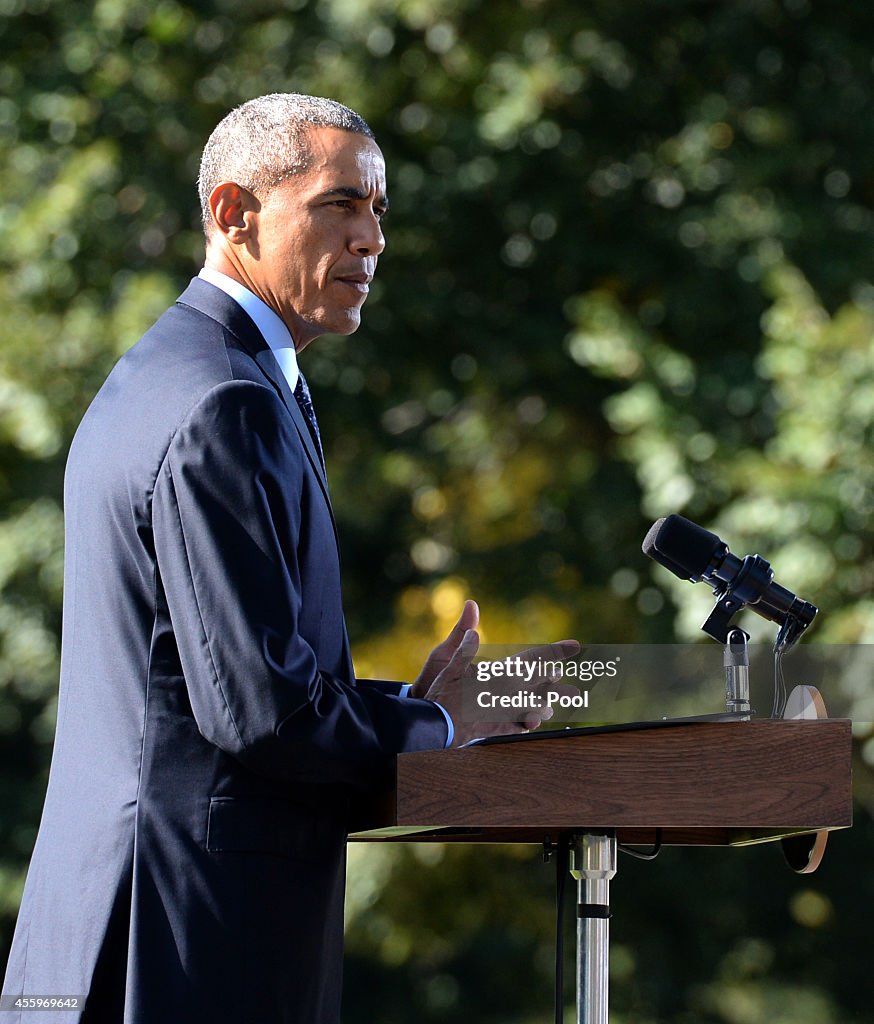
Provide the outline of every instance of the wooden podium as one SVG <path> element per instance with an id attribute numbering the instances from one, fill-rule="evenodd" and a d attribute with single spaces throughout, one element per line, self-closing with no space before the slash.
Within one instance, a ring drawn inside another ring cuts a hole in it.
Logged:
<path id="1" fill-rule="evenodd" d="M 852 823 L 851 780 L 851 722 L 824 719 L 816 721 L 759 720 L 726 722 L 657 723 L 570 736 L 533 734 L 518 741 L 399 755 L 394 789 L 360 810 L 350 841 L 371 841 L 556 843 L 571 835 L 572 872 L 578 880 L 581 915 L 578 925 L 578 1022 L 606 1024 L 609 886 L 616 869 L 617 844 L 737 845 L 850 827 Z"/>

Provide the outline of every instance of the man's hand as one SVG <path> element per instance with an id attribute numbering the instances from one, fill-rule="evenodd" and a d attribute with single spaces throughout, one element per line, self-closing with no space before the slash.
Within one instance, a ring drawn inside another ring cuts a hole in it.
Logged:
<path id="1" fill-rule="evenodd" d="M 465 722 L 463 711 L 463 687 L 476 687 L 476 679 L 470 668 L 479 648 L 479 636 L 475 629 L 479 620 L 479 610 L 474 601 L 467 601 L 459 619 L 447 638 L 432 651 L 422 671 L 411 689 L 411 695 L 440 703 L 452 718 L 455 730 L 453 745 L 458 746 L 474 738 L 530 731 L 552 716 L 552 709 L 546 706 L 540 709 L 527 709 L 518 722 L 478 720 Z M 503 690 L 509 695 L 521 689 L 538 694 L 548 690 L 569 696 L 579 693 L 577 689 L 552 675 L 546 675 L 522 685 L 518 680 L 503 679 Z M 566 640 L 530 649 L 519 656 L 523 661 L 534 662 L 540 660 L 563 661 L 579 653 L 580 645 L 576 640 Z"/>
<path id="2" fill-rule="evenodd" d="M 410 697 L 425 698 L 431 686 L 442 671 L 447 667 L 459 650 L 468 631 L 474 631 L 479 623 L 479 609 L 475 601 L 467 600 L 457 622 L 445 640 L 433 649 L 410 691 Z M 478 647 L 478 637 L 474 634 L 474 643 L 473 658 Z"/>

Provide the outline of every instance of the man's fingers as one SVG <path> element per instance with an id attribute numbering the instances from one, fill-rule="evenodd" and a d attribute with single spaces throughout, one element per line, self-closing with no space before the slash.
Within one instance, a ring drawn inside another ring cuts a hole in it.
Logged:
<path id="1" fill-rule="evenodd" d="M 443 643 L 457 649 L 462 643 L 468 630 L 475 630 L 479 623 L 479 607 L 473 600 L 466 600 L 458 620 Z"/>
<path id="2" fill-rule="evenodd" d="M 462 680 L 466 675 L 479 648 L 479 636 L 475 629 L 467 629 L 463 635 L 461 641 L 446 664 L 436 676 L 423 696 L 427 699 L 434 700 L 442 704 L 451 715 L 460 714 L 461 708 Z"/>
<path id="3" fill-rule="evenodd" d="M 576 640 L 570 639 L 560 641 L 530 648 L 522 652 L 519 656 L 523 662 L 548 661 L 563 661 L 573 657 L 581 651 L 581 644 Z"/>
<path id="4" fill-rule="evenodd" d="M 446 638 L 433 649 L 428 659 L 428 664 L 437 667 L 437 671 L 448 663 L 463 642 L 468 631 L 475 630 L 479 622 L 479 610 L 475 601 L 467 600 L 457 621 Z"/>
<path id="5" fill-rule="evenodd" d="M 455 653 L 450 661 L 450 665 L 463 665 L 462 672 L 467 669 L 478 651 L 480 639 L 476 630 L 472 628 L 468 628 L 463 635 L 462 639 Z"/>
<path id="6" fill-rule="evenodd" d="M 468 631 L 476 629 L 479 622 L 479 608 L 475 601 L 466 600 L 458 620 L 446 638 L 431 651 L 419 675 L 413 684 L 411 694 L 415 697 L 424 697 L 437 677 L 447 666 L 460 647 Z"/>

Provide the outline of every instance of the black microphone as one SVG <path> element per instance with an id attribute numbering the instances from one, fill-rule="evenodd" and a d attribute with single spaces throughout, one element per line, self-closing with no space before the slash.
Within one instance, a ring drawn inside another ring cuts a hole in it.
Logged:
<path id="1" fill-rule="evenodd" d="M 679 515 L 673 514 L 654 523 L 643 542 L 643 552 L 680 578 L 694 582 L 705 581 L 717 595 L 717 607 L 702 628 L 717 640 L 727 642 L 728 621 L 734 612 L 748 606 L 763 617 L 783 626 L 778 644 L 782 649 L 788 648 L 812 622 L 819 609 L 776 583 L 769 563 L 758 555 L 749 555 L 741 559 L 731 553 L 727 544 L 716 535 Z"/>

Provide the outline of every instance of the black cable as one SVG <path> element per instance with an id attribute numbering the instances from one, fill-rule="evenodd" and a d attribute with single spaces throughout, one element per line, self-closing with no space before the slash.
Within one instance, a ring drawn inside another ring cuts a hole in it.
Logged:
<path id="1" fill-rule="evenodd" d="M 570 836 L 559 836 L 555 852 L 556 876 L 556 922 L 555 945 L 555 1024 L 563 1024 L 564 1016 L 564 912 L 566 880 L 569 873 L 569 858 Z"/>
<path id="2" fill-rule="evenodd" d="M 782 718 L 785 712 L 787 697 L 786 686 L 783 665 L 783 657 L 795 644 L 809 623 L 799 619 L 792 615 L 787 615 L 782 624 L 775 642 L 774 651 L 774 699 L 771 718 Z"/>
<path id="3" fill-rule="evenodd" d="M 618 844 L 618 850 L 640 860 L 649 861 L 654 860 L 660 853 L 662 846 L 662 828 L 657 828 L 655 834 L 655 842 L 652 849 L 647 852 L 634 849 L 626 845 Z"/>
<path id="4" fill-rule="evenodd" d="M 573 840 L 573 834 L 560 835 L 554 846 L 548 838 L 544 845 L 544 860 L 554 855 L 556 870 L 556 920 L 555 943 L 555 986 L 554 993 L 555 1015 L 555 1024 L 563 1024 L 564 1018 L 564 918 L 566 885 L 570 860 L 570 847 Z M 617 849 L 638 859 L 646 861 L 654 860 L 660 853 L 662 846 L 662 828 L 656 828 L 654 845 L 650 851 L 643 851 L 619 844 Z M 580 905 L 577 912 L 584 917 L 610 917 L 609 907 L 605 906 Z"/>
<path id="5" fill-rule="evenodd" d="M 787 697 L 783 663 L 784 648 L 780 646 L 779 639 L 774 651 L 774 696 L 771 715 L 772 719 L 782 718 L 786 708 Z"/>

